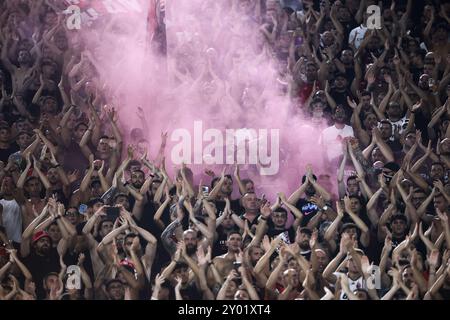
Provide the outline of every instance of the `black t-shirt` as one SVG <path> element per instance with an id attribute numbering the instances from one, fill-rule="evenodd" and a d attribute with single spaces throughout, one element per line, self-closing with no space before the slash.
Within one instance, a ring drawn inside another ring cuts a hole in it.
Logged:
<path id="1" fill-rule="evenodd" d="M 55 272 L 59 273 L 60 269 L 59 256 L 57 252 L 56 248 L 52 248 L 48 256 L 43 257 L 38 255 L 33 252 L 30 255 L 23 259 L 24 264 L 28 268 L 32 275 L 34 284 L 36 285 L 36 293 L 38 299 L 44 299 L 46 295 L 43 286 L 43 280 L 45 276 L 51 272 Z"/>
<path id="2" fill-rule="evenodd" d="M 244 209 L 240 204 L 240 203 L 239 199 L 235 199 L 230 201 L 230 205 L 231 209 L 235 214 L 239 216 L 243 214 L 244 214 L 245 210 Z M 215 200 L 214 203 L 217 209 L 217 214 L 224 210 L 225 206 L 225 201 L 219 200 Z"/>
<path id="3" fill-rule="evenodd" d="M 245 215 L 245 213 L 239 216 L 242 220 L 243 220 L 248 222 L 248 226 L 251 231 L 252 227 L 257 225 L 258 223 L 259 213 L 257 214 L 253 220 L 254 221 L 250 221 Z"/>
<path id="4" fill-rule="evenodd" d="M 331 97 L 334 99 L 337 105 L 342 105 L 344 108 L 346 115 L 346 123 L 349 123 L 352 115 L 353 114 L 353 110 L 348 104 L 347 100 L 347 96 L 351 98 L 351 99 L 355 99 L 354 98 L 350 90 L 346 89 L 346 90 L 342 92 L 334 90 L 333 88 L 330 92 Z"/>
<path id="5" fill-rule="evenodd" d="M 396 152 L 397 154 L 402 152 L 403 146 L 398 140 L 392 140 L 394 141 L 389 140 L 387 143 L 388 147 L 389 146 L 395 155 Z"/>
<path id="6" fill-rule="evenodd" d="M 137 221 L 138 226 L 146 230 L 152 234 L 157 240 L 156 254 L 152 268 L 152 277 L 159 273 L 163 265 L 164 265 L 172 259 L 169 254 L 164 248 L 161 241 L 161 235 L 163 231 L 157 225 L 154 221 L 154 216 L 157 210 L 157 205 L 152 201 L 148 201 L 144 206 L 142 215 L 141 220 Z M 161 218 L 166 227 L 170 224 L 170 206 L 167 206 L 165 209 Z M 133 199 L 133 205 L 135 200 Z"/>
<path id="7" fill-rule="evenodd" d="M 83 154 L 79 145 L 79 144 L 72 140 L 69 146 L 63 150 L 64 157 L 63 162 L 63 167 L 66 172 L 71 172 L 69 171 L 77 170 L 83 173 L 88 166 L 89 166 L 89 162 Z"/>
<path id="8" fill-rule="evenodd" d="M 228 233 L 232 231 L 239 231 L 239 227 L 235 226 L 230 230 L 225 230 L 221 224 L 216 230 L 218 235 L 217 239 L 214 243 L 213 248 L 213 256 L 219 256 L 227 253 L 228 249 L 226 244 Z"/>
<path id="9" fill-rule="evenodd" d="M 0 148 L 0 161 L 2 161 L 5 165 L 5 166 L 7 165 L 9 156 L 14 153 L 20 150 L 17 144 L 15 143 L 11 143 L 9 147 L 6 149 L 4 149 Z"/>
<path id="10" fill-rule="evenodd" d="M 296 208 L 300 210 L 304 217 L 302 220 L 301 225 L 302 227 L 306 226 L 311 219 L 319 210 L 319 208 L 313 203 L 303 198 L 299 199 L 295 206 L 296 206 Z"/>
<path id="11" fill-rule="evenodd" d="M 148 201 L 144 206 L 142 215 L 140 221 L 138 221 L 138 225 L 151 233 L 156 237 L 159 238 L 162 232 L 162 230 L 158 227 L 154 221 L 154 216 L 157 210 L 158 206 L 152 201 Z M 167 227 L 170 222 L 170 206 L 167 206 L 162 214 L 161 219 Z M 135 201 L 134 198 L 130 196 L 133 200 L 133 205 Z"/>
<path id="12" fill-rule="evenodd" d="M 93 283 L 95 280 L 90 252 L 89 250 L 86 250 L 82 252 L 85 256 L 85 260 L 84 261 L 83 266 L 90 278 Z M 74 251 L 67 251 L 63 258 L 64 263 L 68 266 L 73 265 L 77 265 L 78 263 L 79 253 L 78 253 Z"/>
<path id="13" fill-rule="evenodd" d="M 354 28 L 358 27 L 358 25 L 354 20 L 354 19 L 349 20 L 351 21 L 345 22 L 341 22 L 341 24 L 344 30 L 343 35 L 343 42 L 344 46 L 349 43 L 348 42 L 350 33 Z"/>
<path id="14" fill-rule="evenodd" d="M 281 230 L 279 229 L 275 229 L 275 226 L 272 221 L 268 220 L 268 228 L 267 235 L 271 238 L 273 238 L 279 235 L 279 234 L 284 233 L 284 238 L 286 243 L 286 240 L 289 240 L 289 243 L 294 243 L 295 241 L 296 232 L 292 226 L 289 228 L 285 228 Z"/>
<path id="15" fill-rule="evenodd" d="M 366 210 L 364 210 L 362 209 L 358 216 L 367 226 L 369 229 L 370 231 L 372 228 L 372 224 L 367 214 Z M 343 224 L 348 223 L 354 223 L 350 216 L 347 212 L 344 212 L 344 217 L 343 215 L 342 222 Z"/>

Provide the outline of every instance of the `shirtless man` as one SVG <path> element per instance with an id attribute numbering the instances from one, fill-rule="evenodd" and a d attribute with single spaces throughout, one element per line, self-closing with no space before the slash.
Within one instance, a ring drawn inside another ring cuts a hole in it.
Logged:
<path id="1" fill-rule="evenodd" d="M 41 56 L 40 50 L 36 50 L 38 56 L 33 63 L 31 55 L 29 51 L 25 50 L 19 50 L 18 54 L 17 59 L 19 66 L 14 65 L 10 60 L 8 56 L 8 50 L 9 48 L 8 43 L 10 40 L 10 35 L 3 35 L 5 45 L 2 46 L 1 57 L 1 61 L 5 67 L 10 73 L 12 75 L 13 89 L 16 94 L 21 94 L 25 89 L 25 85 L 26 81 L 33 77 L 37 69 L 40 64 Z"/>
<path id="2" fill-rule="evenodd" d="M 238 254 L 240 253 L 242 245 L 242 237 L 240 233 L 236 231 L 229 232 L 227 239 L 227 243 L 226 243 L 228 250 L 225 254 L 215 257 L 212 262 L 222 279 L 224 279 L 230 272 L 233 268 Z M 208 281 L 213 280 L 211 267 L 208 271 Z"/>
<path id="3" fill-rule="evenodd" d="M 42 184 L 38 178 L 34 176 L 26 178 L 23 188 L 25 196 L 25 201 L 22 205 L 22 213 L 23 229 L 25 230 L 32 221 L 36 218 L 37 214 L 41 212 L 46 204 L 46 198 L 41 198 L 40 194 L 42 189 Z"/>

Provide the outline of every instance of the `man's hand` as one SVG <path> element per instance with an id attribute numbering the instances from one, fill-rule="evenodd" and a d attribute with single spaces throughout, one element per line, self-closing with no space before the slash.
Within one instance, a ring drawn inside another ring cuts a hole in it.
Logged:
<path id="1" fill-rule="evenodd" d="M 340 218 L 343 218 L 344 214 L 344 211 L 341 204 L 341 201 L 336 201 L 336 205 L 337 213 Z"/>
<path id="2" fill-rule="evenodd" d="M 134 155 L 134 147 L 131 143 L 129 146 L 128 144 L 127 151 L 127 155 L 130 160 L 133 159 Z"/>
<path id="3" fill-rule="evenodd" d="M 435 269 L 437 267 L 439 258 L 439 250 L 437 249 L 432 249 L 427 259 L 429 266 Z"/>
<path id="4" fill-rule="evenodd" d="M 262 244 L 261 245 L 265 252 L 268 252 L 271 248 L 271 243 L 269 237 L 266 235 L 265 234 L 262 240 Z"/>
<path id="5" fill-rule="evenodd" d="M 235 162 L 235 166 L 234 175 L 235 177 L 239 177 L 239 172 L 240 174 L 239 169 L 239 164 L 238 166 L 237 162 Z"/>
<path id="6" fill-rule="evenodd" d="M 261 206 L 260 209 L 261 216 L 267 219 L 269 218 L 272 213 L 271 207 L 269 202 L 267 202 Z"/>
<path id="7" fill-rule="evenodd" d="M 375 75 L 373 72 L 369 72 L 367 76 L 367 80 L 368 84 L 369 85 L 373 84 L 376 80 Z"/>
<path id="8" fill-rule="evenodd" d="M 79 171 L 75 169 L 76 170 L 71 171 L 67 176 L 68 179 L 71 184 L 77 180 L 78 180 L 80 176 L 80 172 Z"/>
<path id="9" fill-rule="evenodd" d="M 355 101 L 353 100 L 348 96 L 347 97 L 347 102 L 349 106 L 353 109 L 356 109 L 357 107 L 357 105 Z"/>
<path id="10" fill-rule="evenodd" d="M 317 244 L 318 236 L 318 231 L 319 230 L 315 229 L 314 230 L 312 233 L 311 237 L 309 241 L 309 244 L 311 249 L 315 248 L 316 244 Z"/>
<path id="11" fill-rule="evenodd" d="M 281 234 L 279 235 L 273 239 L 272 239 L 271 243 L 271 247 L 273 248 L 277 248 L 280 244 L 282 241 Z"/>
<path id="12" fill-rule="evenodd" d="M 177 243 L 177 249 L 180 249 L 181 255 L 183 257 L 185 257 L 187 254 L 186 250 L 186 246 L 183 240 L 182 240 Z"/>
<path id="13" fill-rule="evenodd" d="M 361 257 L 361 265 L 363 273 L 365 278 L 369 278 L 370 277 L 373 263 L 371 264 L 369 261 L 368 257 L 364 255 L 364 256 Z"/>
<path id="14" fill-rule="evenodd" d="M 389 84 L 393 84 L 393 82 L 392 77 L 388 74 L 384 74 L 384 78 L 385 82 Z"/>
<path id="15" fill-rule="evenodd" d="M 372 130 L 372 136 L 375 142 L 377 142 L 381 140 L 381 134 L 380 130 L 376 127 L 375 126 Z"/>
<path id="16" fill-rule="evenodd" d="M 287 199 L 285 194 L 281 192 L 277 193 L 278 197 L 280 200 L 282 204 L 283 204 L 287 203 Z"/>
<path id="17" fill-rule="evenodd" d="M 17 250 L 15 249 L 7 249 L 7 253 L 8 252 L 10 256 L 9 255 L 9 260 L 11 263 L 15 263 L 16 262 L 18 258 L 17 257 Z"/>
<path id="18" fill-rule="evenodd" d="M 394 287 L 399 288 L 402 281 L 401 279 L 401 275 L 399 270 L 395 268 L 391 268 L 391 269 L 388 273 L 388 275 L 392 276 L 393 280 L 392 287 Z"/>
<path id="19" fill-rule="evenodd" d="M 108 118 L 111 122 L 115 124 L 116 123 L 118 119 L 117 120 L 117 115 L 116 111 L 114 107 L 109 108 L 111 109 L 106 109 L 106 113 Z"/>
<path id="20" fill-rule="evenodd" d="M 78 257 L 78 261 L 77 264 L 78 266 L 82 266 L 85 260 L 85 256 L 84 253 L 80 253 Z"/>
<path id="21" fill-rule="evenodd" d="M 138 253 L 140 248 L 140 243 L 139 238 L 138 236 L 134 238 L 132 244 L 130 248 L 131 251 L 137 254 Z"/>
<path id="22" fill-rule="evenodd" d="M 182 278 L 179 276 L 177 276 L 175 277 L 176 285 L 174 289 L 179 292 L 182 286 Z"/>
<path id="23" fill-rule="evenodd" d="M 444 212 L 443 212 L 437 208 L 436 207 L 436 212 L 439 218 L 439 219 L 443 225 L 448 225 L 448 217 L 446 213 Z"/>
<path id="24" fill-rule="evenodd" d="M 326 205 L 325 201 L 323 200 L 322 196 L 312 196 L 310 200 L 313 203 L 319 208 L 321 209 L 322 208 Z"/>
<path id="25" fill-rule="evenodd" d="M 296 255 L 297 257 L 300 253 L 300 248 L 298 244 L 296 242 L 285 247 L 285 250 L 295 257 Z"/>
<path id="26" fill-rule="evenodd" d="M 353 213 L 353 210 L 351 208 L 351 201 L 349 197 L 347 196 L 345 196 L 344 199 L 344 204 L 346 212 L 350 214 L 351 213 Z"/>
<path id="27" fill-rule="evenodd" d="M 166 145 L 167 142 L 168 132 L 161 132 L 161 148 L 164 149 Z"/>
<path id="28" fill-rule="evenodd" d="M 227 282 L 229 282 L 234 279 L 239 277 L 239 275 L 237 271 L 233 268 L 229 273 L 226 279 Z"/>
<path id="29" fill-rule="evenodd" d="M 177 242 L 177 248 L 174 255 L 173 260 L 175 262 L 179 262 L 182 256 L 182 247 L 181 242 L 182 242 L 181 240 L 178 244 Z"/>
<path id="30" fill-rule="evenodd" d="M 212 169 L 207 169 L 207 167 L 204 171 L 205 174 L 213 178 L 215 177 L 215 175 L 214 171 L 210 170 Z"/>
<path id="31" fill-rule="evenodd" d="M 392 236 L 389 231 L 386 231 L 390 234 L 387 234 L 384 242 L 384 249 L 388 251 L 389 253 L 392 249 Z M 388 228 L 384 227 L 385 228 L 387 229 Z"/>
<path id="32" fill-rule="evenodd" d="M 165 277 L 162 275 L 161 275 L 158 273 L 155 278 L 155 287 L 157 288 L 161 288 L 161 286 L 164 282 L 165 281 Z"/>
<path id="33" fill-rule="evenodd" d="M 310 164 L 309 163 L 306 167 L 306 175 L 308 179 L 309 180 L 311 181 L 309 182 L 313 182 L 313 174 L 312 165 Z"/>

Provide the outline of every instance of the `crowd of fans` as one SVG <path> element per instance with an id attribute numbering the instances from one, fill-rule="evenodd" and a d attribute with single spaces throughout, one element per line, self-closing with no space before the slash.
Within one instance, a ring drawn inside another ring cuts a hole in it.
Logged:
<path id="1" fill-rule="evenodd" d="M 0 71 L 0 185 L 0 300 L 82 299 L 277 300 L 438 300 L 450 298 L 450 229 L 449 225 L 450 101 L 449 3 L 442 1 L 349 1 L 230 0 L 230 10 L 241 10 L 257 22 L 272 55 L 280 62 L 279 78 L 296 109 L 312 123 L 327 124 L 320 137 L 328 167 L 337 170 L 338 194 L 316 179 L 321 174 L 308 165 L 297 189 L 290 196 L 279 190 L 272 204 L 256 192 L 252 177 L 241 177 L 238 165 L 233 172 L 206 172 L 202 183 L 210 182 L 209 189 L 193 179 L 192 170 L 183 165 L 172 178 L 166 173 L 164 156 L 167 136 L 163 134 L 158 157 L 153 161 L 135 156 L 136 146 L 125 144 L 115 109 L 100 110 L 102 98 L 95 86 L 94 57 L 69 42 L 61 13 L 48 1 L 5 1 L 0 1 L 1 54 Z M 369 4 L 381 6 L 381 28 L 367 28 Z M 239 188 L 240 198 L 232 199 L 233 188 Z"/>

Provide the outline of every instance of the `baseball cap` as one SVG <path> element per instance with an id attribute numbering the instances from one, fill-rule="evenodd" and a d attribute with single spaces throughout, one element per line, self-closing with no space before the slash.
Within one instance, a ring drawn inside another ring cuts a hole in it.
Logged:
<path id="1" fill-rule="evenodd" d="M 32 239 L 32 243 L 36 242 L 40 239 L 44 237 L 46 237 L 50 239 L 51 239 L 48 233 L 44 231 L 39 231 L 35 234 L 34 235 Z"/>

